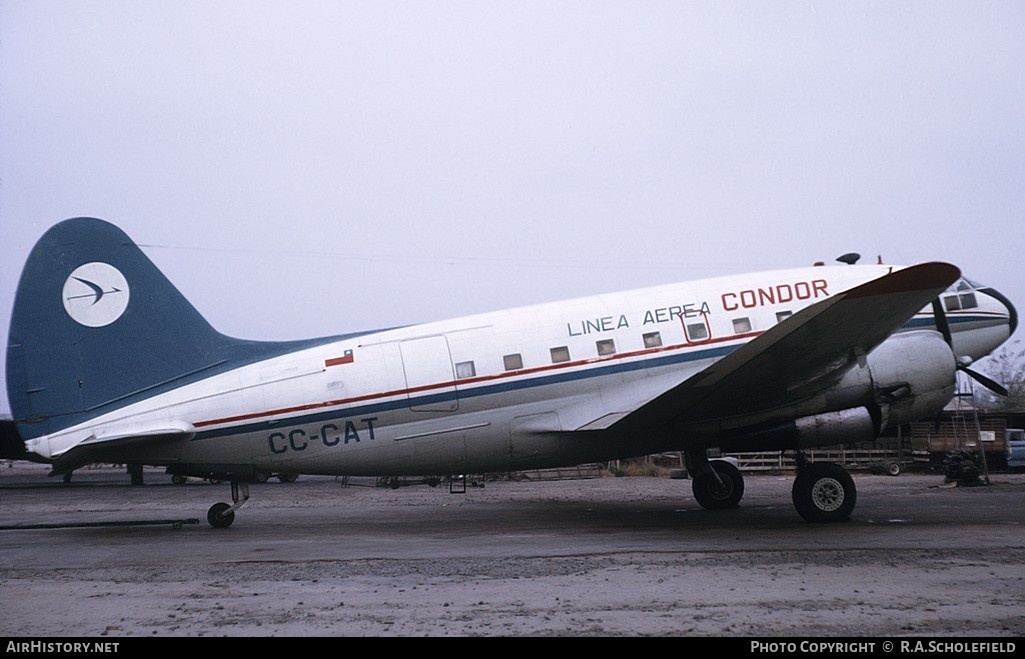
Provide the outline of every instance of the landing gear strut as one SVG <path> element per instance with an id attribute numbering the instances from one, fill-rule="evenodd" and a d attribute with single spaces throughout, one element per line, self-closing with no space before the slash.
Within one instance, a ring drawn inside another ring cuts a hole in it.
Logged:
<path id="1" fill-rule="evenodd" d="M 703 508 L 710 510 L 737 508 L 744 494 L 744 481 L 740 470 L 732 463 L 722 460 L 709 461 L 703 450 L 702 452 L 690 452 L 686 454 L 688 471 L 692 474 L 692 486 L 694 497 Z"/>
<path id="2" fill-rule="evenodd" d="M 819 523 L 844 521 L 848 519 L 855 506 L 857 496 L 855 484 L 848 472 L 840 465 L 832 463 L 810 463 L 800 451 L 797 455 L 798 474 L 793 484 L 792 493 L 793 504 L 799 515 L 808 522 Z"/>
<path id="3" fill-rule="evenodd" d="M 248 482 L 231 481 L 232 505 L 223 502 L 214 504 L 209 510 L 207 515 L 208 523 L 215 528 L 226 528 L 233 523 L 235 515 L 235 511 L 242 507 L 249 499 L 249 493 Z"/>

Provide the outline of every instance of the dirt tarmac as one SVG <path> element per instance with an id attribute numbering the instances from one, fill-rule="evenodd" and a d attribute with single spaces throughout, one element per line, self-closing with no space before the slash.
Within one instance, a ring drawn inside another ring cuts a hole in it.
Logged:
<path id="1" fill-rule="evenodd" d="M 455 495 L 445 486 L 375 487 L 372 480 L 303 477 L 291 484 L 272 482 L 251 486 L 252 498 L 229 529 L 211 529 L 204 520 L 209 505 L 229 498 L 228 486 L 196 481 L 174 486 L 159 470 L 147 470 L 143 486 L 131 486 L 126 475 L 113 469 L 83 470 L 67 484 L 47 478 L 45 466 L 0 464 L 0 575 L 3 581 L 0 633 L 6 637 L 273 636 L 503 636 L 1022 637 L 1025 623 L 1025 474 L 993 474 L 987 487 L 944 487 L 942 474 L 909 474 L 893 477 L 854 473 L 860 496 L 851 522 L 818 526 L 801 521 L 790 502 L 791 475 L 746 475 L 746 495 L 739 509 L 708 513 L 694 503 L 687 480 L 639 477 L 534 482 L 496 480 Z"/>

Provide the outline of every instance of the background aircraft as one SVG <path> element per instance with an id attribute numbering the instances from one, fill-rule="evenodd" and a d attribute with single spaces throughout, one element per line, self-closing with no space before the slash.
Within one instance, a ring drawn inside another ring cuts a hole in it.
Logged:
<path id="1" fill-rule="evenodd" d="M 216 331 L 120 229 L 100 219 L 74 218 L 54 226 L 38 241 L 25 266 L 14 301 L 6 365 L 8 393 L 17 431 L 29 451 L 61 474 L 93 461 L 164 465 L 170 473 L 231 480 L 233 504 L 217 503 L 207 513 L 211 526 L 227 527 L 248 497 L 248 483 L 264 472 L 390 476 L 475 473 L 578 464 L 673 450 L 685 452 L 696 501 L 709 510 L 737 506 L 743 495 L 743 477 L 733 464 L 707 460 L 708 449 L 796 451 L 799 470 L 792 489 L 795 508 L 809 522 L 848 519 L 857 499 L 854 482 L 841 466 L 802 460 L 803 449 L 873 439 L 886 428 L 938 413 L 953 395 L 956 371 L 977 360 L 1001 345 L 1017 327 L 1017 312 L 1002 294 L 964 279 L 953 264 L 927 263 L 904 268 L 847 264 L 765 272 L 668 285 L 501 311 L 420 325 L 286 342 L 263 342 L 231 338 Z"/>

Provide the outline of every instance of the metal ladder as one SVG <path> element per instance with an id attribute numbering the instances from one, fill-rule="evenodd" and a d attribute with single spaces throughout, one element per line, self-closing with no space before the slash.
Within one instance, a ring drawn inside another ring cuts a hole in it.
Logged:
<path id="1" fill-rule="evenodd" d="M 990 485 L 987 461 L 984 446 L 982 440 L 982 434 L 977 407 L 975 403 L 973 378 L 964 376 L 959 372 L 957 376 L 957 391 L 955 395 L 955 408 L 951 419 L 955 441 L 959 448 L 969 448 L 972 441 L 979 452 L 981 460 L 982 478 L 984 484 Z M 967 391 L 965 391 L 965 382 L 967 382 Z"/>

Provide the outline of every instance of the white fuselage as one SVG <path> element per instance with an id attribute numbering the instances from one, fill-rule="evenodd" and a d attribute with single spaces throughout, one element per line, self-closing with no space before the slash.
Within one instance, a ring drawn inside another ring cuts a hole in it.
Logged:
<path id="1" fill-rule="evenodd" d="M 73 447 L 115 436 L 145 435 L 163 427 L 188 430 L 180 441 L 139 442 L 132 450 L 135 461 L 150 464 L 253 464 L 260 469 L 301 473 L 389 475 L 466 473 L 574 463 L 684 447 L 662 436 L 610 439 L 599 433 L 562 433 L 602 427 L 601 420 L 623 414 L 684 380 L 804 307 L 894 270 L 888 266 L 825 266 L 710 279 L 526 307 L 365 334 L 251 364 L 177 388 L 68 429 L 29 442 L 29 449 L 54 459 Z M 948 312 L 957 354 L 979 358 L 1008 337 L 1006 308 L 978 293 L 976 307 Z M 933 328 L 930 308 L 910 322 Z"/>

